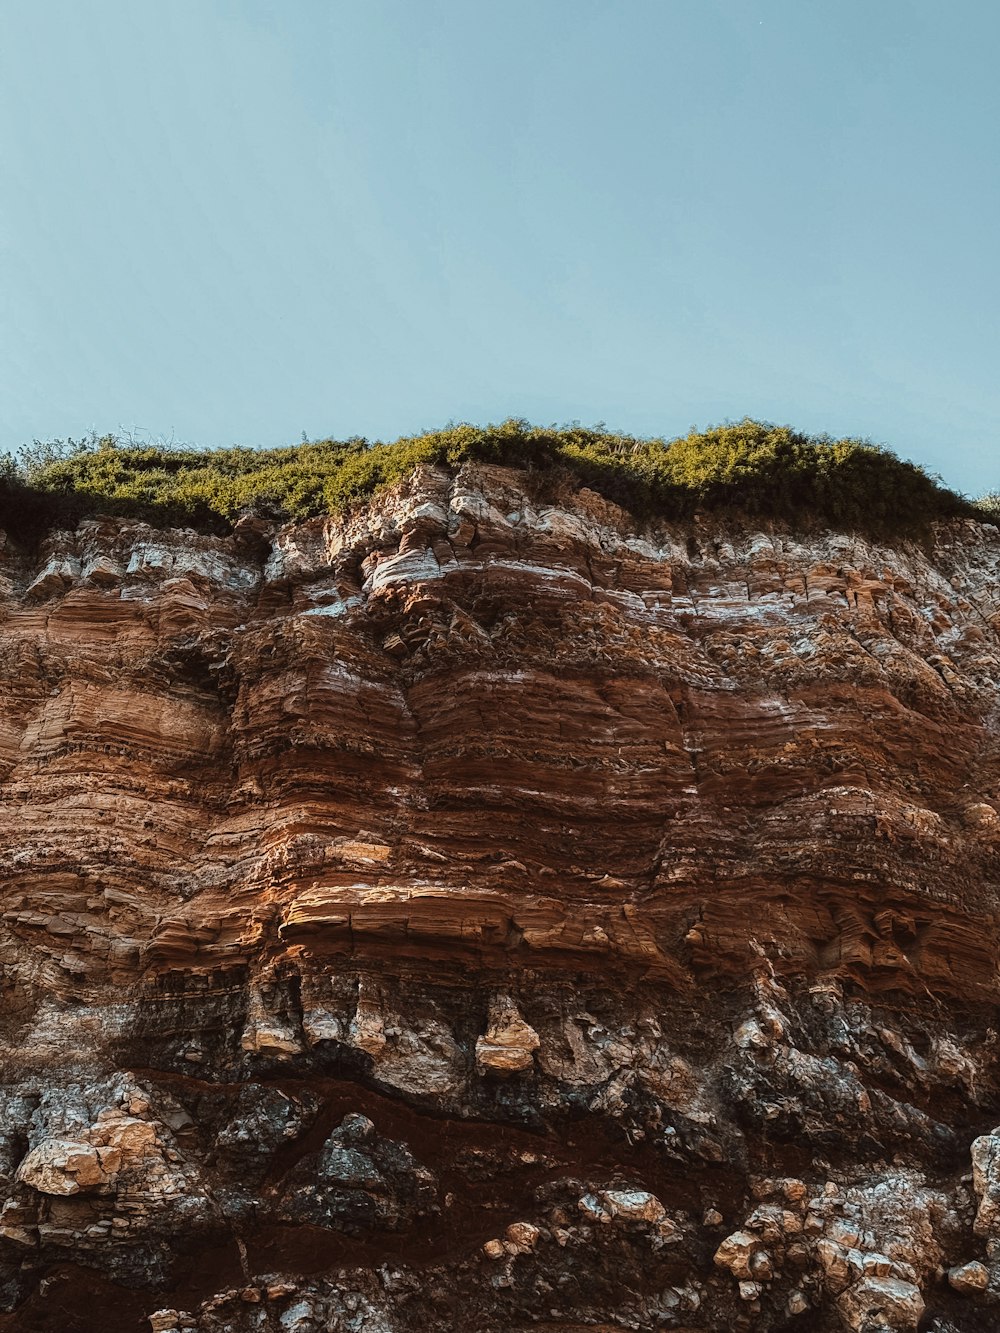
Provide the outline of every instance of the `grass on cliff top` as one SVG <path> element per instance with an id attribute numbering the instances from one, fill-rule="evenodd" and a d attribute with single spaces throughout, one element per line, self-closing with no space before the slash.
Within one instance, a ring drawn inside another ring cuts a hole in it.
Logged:
<path id="1" fill-rule="evenodd" d="M 100 513 L 136 517 L 159 525 L 224 530 L 244 512 L 292 520 L 355 507 L 382 489 L 404 480 L 421 463 L 454 470 L 467 461 L 515 466 L 587 486 L 645 519 L 688 520 L 698 509 L 721 509 L 798 524 L 819 523 L 877 533 L 921 530 L 932 520 L 962 515 L 989 517 L 916 465 L 864 440 L 806 436 L 791 428 L 746 420 L 670 441 L 641 439 L 576 426 L 539 428 L 517 419 L 485 427 L 460 425 L 390 443 L 327 440 L 268 450 L 239 447 L 211 450 L 138 445 L 110 436 L 40 443 L 26 449 L 0 473 L 0 523 L 23 538 Z"/>

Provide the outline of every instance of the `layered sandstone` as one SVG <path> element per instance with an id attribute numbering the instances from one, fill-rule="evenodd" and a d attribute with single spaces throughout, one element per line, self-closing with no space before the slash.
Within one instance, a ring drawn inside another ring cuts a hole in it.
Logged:
<path id="1" fill-rule="evenodd" d="M 427 470 L 355 515 L 282 528 L 249 518 L 223 539 L 99 517 L 27 554 L 7 543 L 0 560 L 2 971 L 0 1179 L 0 1328 L 67 1330 L 332 1330 L 831 1329 L 992 1330 L 1000 1321 L 1000 1087 L 997 1070 L 1000 837 L 1000 532 L 965 520 L 941 526 L 923 542 L 878 543 L 843 533 L 755 531 L 705 515 L 685 529 L 645 527 L 589 491 L 552 492 L 528 474 L 469 465 L 454 477 Z"/>

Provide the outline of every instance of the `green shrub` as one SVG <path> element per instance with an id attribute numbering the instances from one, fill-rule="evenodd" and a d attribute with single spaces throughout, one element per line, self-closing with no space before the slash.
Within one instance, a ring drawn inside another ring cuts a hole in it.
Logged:
<path id="1" fill-rule="evenodd" d="M 645 518 L 688 519 L 699 509 L 724 509 L 798 524 L 821 523 L 870 531 L 918 530 L 935 518 L 979 512 L 919 467 L 867 441 L 809 437 L 786 427 L 746 420 L 673 440 L 641 439 L 578 426 L 542 428 L 514 419 L 484 427 L 460 425 L 386 444 L 356 438 L 341 442 L 327 440 L 262 451 L 243 447 L 213 450 L 138 445 L 109 436 L 39 443 L 22 452 L 16 467 L 0 473 L 0 521 L 32 531 L 99 512 L 133 516 L 161 524 L 224 530 L 243 512 L 256 512 L 279 518 L 297 519 L 356 506 L 381 489 L 403 481 L 420 463 L 455 470 L 468 460 L 529 469 L 537 475 L 588 486 Z"/>

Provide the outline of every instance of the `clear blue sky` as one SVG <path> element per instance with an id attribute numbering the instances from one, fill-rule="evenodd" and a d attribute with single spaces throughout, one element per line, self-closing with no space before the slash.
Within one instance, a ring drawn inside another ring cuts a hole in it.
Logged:
<path id="1" fill-rule="evenodd" d="M 202 445 L 289 443 L 327 435 L 389 438 L 456 420 L 600 421 L 637 433 L 673 435 L 748 414 L 814 431 L 871 436 L 972 494 L 1000 484 L 1000 78 L 1000 5 L 994 0 L 304 0 L 2 0 L 0 11 L 0 445 L 121 428 Z"/>

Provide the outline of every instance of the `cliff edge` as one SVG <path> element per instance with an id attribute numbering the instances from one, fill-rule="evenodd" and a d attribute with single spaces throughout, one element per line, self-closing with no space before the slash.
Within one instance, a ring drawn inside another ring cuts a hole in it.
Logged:
<path id="1" fill-rule="evenodd" d="M 924 542 L 740 526 L 705 513 L 688 523 L 645 525 L 586 488 L 539 502 L 528 473 L 469 463 L 453 474 L 426 466 L 355 513 L 283 526 L 248 517 L 228 537 L 92 517 L 29 556 L 9 541 L 0 553 L 0 1102 L 0 1329 L 224 1333 L 651 1330 L 992 1330 L 1000 1323 L 1000 1080 L 997 1068 L 1000 852 L 1000 531 L 967 518 L 938 522 Z"/>

